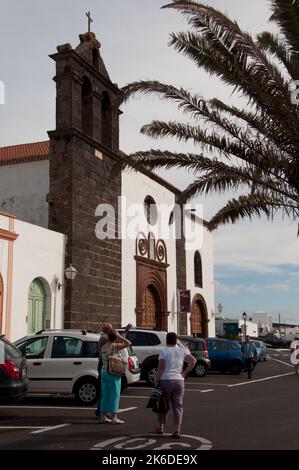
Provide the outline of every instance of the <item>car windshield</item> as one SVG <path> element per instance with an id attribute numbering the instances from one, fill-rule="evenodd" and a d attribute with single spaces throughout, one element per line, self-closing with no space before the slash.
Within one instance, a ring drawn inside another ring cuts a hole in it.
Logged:
<path id="1" fill-rule="evenodd" d="M 258 349 L 259 347 L 260 349 L 261 345 L 259 341 L 252 341 L 252 344 L 253 342 Z"/>

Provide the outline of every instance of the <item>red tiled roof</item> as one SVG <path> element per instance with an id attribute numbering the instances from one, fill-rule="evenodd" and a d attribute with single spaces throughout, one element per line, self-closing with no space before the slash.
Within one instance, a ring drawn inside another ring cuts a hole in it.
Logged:
<path id="1" fill-rule="evenodd" d="M 47 141 L 33 143 L 23 144 L 0 148 L 0 165 L 9 165 L 21 163 L 25 163 L 33 161 L 44 160 L 49 158 L 50 143 L 51 142 Z"/>

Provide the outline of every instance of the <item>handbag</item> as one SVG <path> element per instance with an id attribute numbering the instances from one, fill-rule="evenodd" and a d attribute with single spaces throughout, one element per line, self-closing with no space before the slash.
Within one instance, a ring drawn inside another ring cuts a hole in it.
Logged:
<path id="1" fill-rule="evenodd" d="M 125 368 L 126 364 L 124 360 L 123 360 L 118 352 L 114 351 L 112 351 L 108 356 L 108 363 L 107 372 L 115 376 L 124 376 L 125 374 Z"/>
<path id="2" fill-rule="evenodd" d="M 170 407 L 169 404 L 169 399 L 167 395 L 160 387 L 157 387 L 153 389 L 149 399 L 149 401 L 147 405 L 147 408 L 152 408 L 152 411 L 156 413 L 166 413 L 168 412 Z"/>

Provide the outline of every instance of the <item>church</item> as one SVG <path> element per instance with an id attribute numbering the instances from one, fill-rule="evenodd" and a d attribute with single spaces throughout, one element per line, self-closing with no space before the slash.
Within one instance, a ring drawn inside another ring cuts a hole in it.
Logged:
<path id="1" fill-rule="evenodd" d="M 15 253 L 13 260 L 16 265 L 8 280 L 4 267 L 4 243 L 17 246 L 23 235 L 12 224 L 9 229 L 0 228 L 0 330 L 13 337 L 13 325 L 22 324 L 18 337 L 45 327 L 60 328 L 82 328 L 92 331 L 98 331 L 103 321 L 109 321 L 118 326 L 130 323 L 141 328 L 153 328 L 198 336 L 214 336 L 215 330 L 212 237 L 205 221 L 192 211 L 183 211 L 181 217 L 172 217 L 181 191 L 146 168 L 135 171 L 126 169 L 111 177 L 112 170 L 123 154 L 119 148 L 119 135 L 121 91 L 111 80 L 100 53 L 101 46 L 94 33 L 88 32 L 79 36 L 81 42 L 75 49 L 68 43 L 57 46 L 57 51 L 49 57 L 55 62 L 56 104 L 56 129 L 48 131 L 49 140 L 0 148 L 0 218 L 19 221 L 36 235 L 26 239 L 31 246 L 32 256 L 25 270 L 40 257 L 51 271 L 48 277 L 35 271 L 30 282 L 27 278 L 22 287 L 30 297 L 23 299 L 23 306 L 14 307 L 13 299 L 19 296 L 18 287 L 14 279 L 21 254 Z M 132 207 L 143 207 L 137 230 L 128 231 L 128 216 Z M 178 229 L 189 224 L 200 234 L 198 244 L 188 243 L 184 231 L 177 237 Z M 159 231 L 162 206 L 169 230 Z M 52 258 L 43 245 L 53 237 Z M 100 233 L 105 218 L 106 236 Z M 115 217 L 109 216 L 109 208 L 113 208 Z"/>

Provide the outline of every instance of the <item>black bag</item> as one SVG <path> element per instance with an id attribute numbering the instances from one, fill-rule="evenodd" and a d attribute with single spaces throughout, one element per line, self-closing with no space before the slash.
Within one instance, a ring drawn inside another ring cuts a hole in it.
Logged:
<path id="1" fill-rule="evenodd" d="M 169 404 L 169 400 L 167 394 L 160 388 L 154 388 L 152 391 L 149 401 L 147 405 L 147 408 L 152 408 L 153 412 L 158 413 L 166 413 L 168 412 L 170 407 Z"/>

